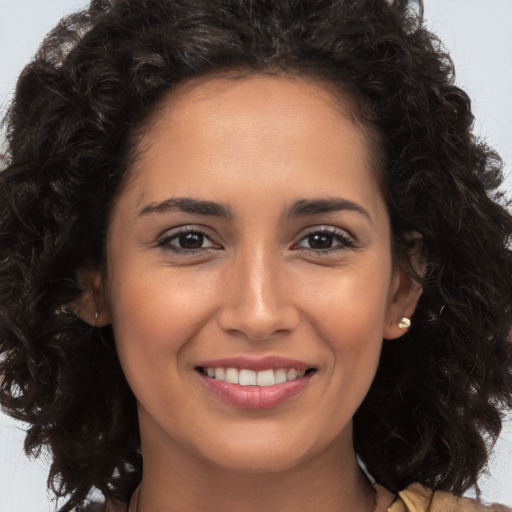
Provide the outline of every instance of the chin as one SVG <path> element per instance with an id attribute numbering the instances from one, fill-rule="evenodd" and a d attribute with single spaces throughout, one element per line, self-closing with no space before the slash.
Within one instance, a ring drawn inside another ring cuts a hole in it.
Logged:
<path id="1" fill-rule="evenodd" d="M 300 465 L 323 450 L 314 443 L 310 444 L 289 437 L 284 443 L 275 438 L 267 442 L 262 435 L 251 439 L 227 439 L 224 443 L 219 442 L 209 446 L 202 450 L 202 456 L 220 468 L 230 471 L 251 474 L 280 472 L 290 470 Z"/>
<path id="2" fill-rule="evenodd" d="M 216 465 L 226 470 L 238 473 L 247 474 L 263 474 L 281 472 L 290 470 L 298 466 L 305 458 L 301 456 L 297 456 L 297 454 L 279 453 L 272 451 L 267 452 L 261 449 L 256 452 L 249 452 L 241 453 L 233 452 L 229 454 L 224 453 L 222 458 L 214 461 Z"/>

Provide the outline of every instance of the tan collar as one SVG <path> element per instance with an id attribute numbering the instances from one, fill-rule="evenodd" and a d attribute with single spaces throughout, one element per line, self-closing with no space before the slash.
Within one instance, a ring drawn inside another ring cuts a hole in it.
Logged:
<path id="1" fill-rule="evenodd" d="M 396 500 L 396 496 L 394 494 L 378 484 L 374 484 L 374 487 L 377 494 L 376 499 L 376 507 L 373 512 L 385 512 L 392 504 Z"/>

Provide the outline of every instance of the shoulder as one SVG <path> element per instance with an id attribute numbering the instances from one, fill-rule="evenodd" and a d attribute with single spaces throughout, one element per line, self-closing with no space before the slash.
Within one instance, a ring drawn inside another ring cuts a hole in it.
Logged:
<path id="1" fill-rule="evenodd" d="M 440 491 L 435 492 L 417 483 L 415 483 L 398 493 L 397 500 L 389 507 L 387 512 L 512 512 L 512 509 L 496 504 L 486 505 L 470 498 L 458 497 L 448 492 Z"/>

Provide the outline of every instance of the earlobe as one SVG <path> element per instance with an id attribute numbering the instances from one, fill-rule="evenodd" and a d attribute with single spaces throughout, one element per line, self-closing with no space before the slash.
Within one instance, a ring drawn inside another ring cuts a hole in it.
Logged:
<path id="1" fill-rule="evenodd" d="M 424 272 L 424 265 L 422 255 L 422 237 L 417 233 L 411 233 L 408 237 L 411 243 L 411 249 L 407 252 L 406 261 L 404 266 L 397 265 L 391 290 L 392 292 L 388 309 L 388 313 L 385 327 L 383 335 L 384 339 L 394 339 L 398 338 L 407 332 L 413 323 L 413 315 L 419 300 L 423 291 L 423 287 L 419 281 Z"/>
<path id="2" fill-rule="evenodd" d="M 77 276 L 79 284 L 83 290 L 81 296 L 72 303 L 71 306 L 76 315 L 84 321 L 94 327 L 102 327 L 110 323 L 110 316 L 105 298 L 105 292 L 103 282 L 103 278 L 100 271 L 96 269 L 80 269 Z"/>
<path id="3" fill-rule="evenodd" d="M 409 275 L 402 275 L 400 280 L 401 282 L 389 308 L 388 313 L 387 324 L 385 328 L 383 337 L 387 339 L 395 339 L 406 333 L 412 325 L 413 320 L 412 318 L 418 302 L 423 290 L 421 285 Z"/>

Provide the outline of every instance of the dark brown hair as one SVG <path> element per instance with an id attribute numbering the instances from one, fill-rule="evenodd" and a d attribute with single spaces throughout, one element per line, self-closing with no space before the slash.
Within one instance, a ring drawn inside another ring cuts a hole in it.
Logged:
<path id="1" fill-rule="evenodd" d="M 473 118 L 468 96 L 454 84 L 453 67 L 437 38 L 424 29 L 421 2 L 398 0 L 93 0 L 89 8 L 62 21 L 47 37 L 35 59 L 23 70 L 5 124 L 8 147 L 0 175 L 0 402 L 6 412 L 30 424 L 25 445 L 29 453 L 48 446 L 54 459 L 49 480 L 57 494 L 69 498 L 62 511 L 69 511 L 95 487 L 106 495 L 127 500 L 141 476 L 141 459 L 135 400 L 120 369 L 110 327 L 95 329 L 78 319 L 69 306 L 82 292 L 76 276 L 79 267 L 102 265 L 109 211 L 133 157 L 137 131 L 162 96 L 180 82 L 210 73 L 242 72 L 303 75 L 318 78 L 344 91 L 354 105 L 355 115 L 378 136 L 383 157 L 379 160 L 397 251 L 408 246 L 404 234 L 415 230 L 423 236 L 425 259 L 424 289 L 410 331 L 399 340 L 384 343 L 380 367 L 370 392 L 355 416 L 355 448 L 375 478 L 394 492 L 413 482 L 461 493 L 475 484 L 487 461 L 489 447 L 500 432 L 502 406 L 512 406 L 512 346 L 508 339 L 512 318 L 512 257 L 509 248 L 512 220 L 497 189 L 501 179 L 501 162 L 495 153 L 472 135 Z"/>

